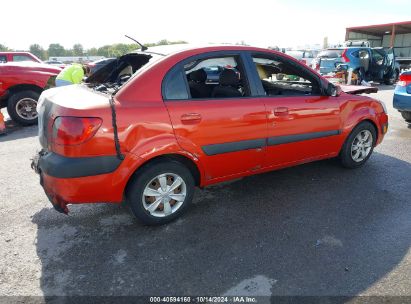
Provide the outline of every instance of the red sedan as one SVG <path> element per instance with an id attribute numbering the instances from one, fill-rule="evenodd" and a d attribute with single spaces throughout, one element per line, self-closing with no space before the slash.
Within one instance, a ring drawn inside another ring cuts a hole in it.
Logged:
<path id="1" fill-rule="evenodd" d="M 239 46 L 215 46 L 186 49 L 165 53 L 158 49 L 131 53 L 120 58 L 109 70 L 105 69 L 88 79 L 88 83 L 47 90 L 41 95 L 38 107 L 41 151 L 32 166 L 40 175 L 41 184 L 54 207 L 61 212 L 68 212 L 67 204 L 102 202 L 120 203 L 126 201 L 136 217 L 146 224 L 164 224 L 181 215 L 191 203 L 195 186 L 203 187 L 232 179 L 318 160 L 339 157 L 343 166 L 353 168 L 362 166 L 371 155 L 374 147 L 382 141 L 388 126 L 388 118 L 383 103 L 366 96 L 351 94 L 371 92 L 376 88 L 351 87 L 346 94 L 311 69 L 285 54 L 265 49 Z"/>

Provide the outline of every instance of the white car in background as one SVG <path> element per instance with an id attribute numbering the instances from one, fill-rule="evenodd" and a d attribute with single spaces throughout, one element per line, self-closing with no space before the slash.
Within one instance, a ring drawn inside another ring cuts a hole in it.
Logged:
<path id="1" fill-rule="evenodd" d="M 315 57 L 316 59 L 318 52 L 319 54 L 319 50 L 289 50 L 284 53 L 302 62 L 308 66 L 315 68 L 316 62 Z"/>

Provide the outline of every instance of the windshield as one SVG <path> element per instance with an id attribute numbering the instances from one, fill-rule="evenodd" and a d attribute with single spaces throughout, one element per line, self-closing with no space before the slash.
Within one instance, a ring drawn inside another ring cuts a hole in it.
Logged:
<path id="1" fill-rule="evenodd" d="M 344 50 L 342 49 L 332 49 L 328 50 L 325 50 L 321 51 L 318 55 L 319 58 L 341 58 Z"/>

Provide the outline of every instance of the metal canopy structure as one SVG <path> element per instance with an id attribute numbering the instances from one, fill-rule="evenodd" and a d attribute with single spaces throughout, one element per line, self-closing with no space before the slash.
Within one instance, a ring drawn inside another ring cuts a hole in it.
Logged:
<path id="1" fill-rule="evenodd" d="M 354 27 L 350 27 L 346 28 L 346 40 L 352 39 L 357 34 L 362 34 L 367 36 L 380 37 L 382 43 L 384 36 L 389 36 L 389 47 L 397 47 L 396 43 L 396 36 L 399 35 L 411 34 L 411 21 L 404 21 L 406 22 L 389 23 L 385 24 L 362 26 Z M 403 46 L 397 46 L 400 47 L 405 47 Z M 375 38 L 371 40 L 376 40 Z"/>

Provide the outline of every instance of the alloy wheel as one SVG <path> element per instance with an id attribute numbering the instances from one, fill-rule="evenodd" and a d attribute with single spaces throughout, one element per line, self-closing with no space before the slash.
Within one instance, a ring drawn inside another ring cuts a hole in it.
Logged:
<path id="1" fill-rule="evenodd" d="M 172 173 L 165 173 L 157 176 L 150 181 L 144 188 L 142 199 L 143 206 L 153 217 L 166 217 L 176 212 L 183 204 L 187 194 L 187 187 L 185 182 L 179 175 Z"/>
<path id="2" fill-rule="evenodd" d="M 34 119 L 38 117 L 38 114 L 36 109 L 37 103 L 37 101 L 31 98 L 23 98 L 17 102 L 15 108 L 16 108 L 16 112 L 19 117 L 25 120 L 30 120 Z"/>
<path id="3" fill-rule="evenodd" d="M 362 130 L 362 131 L 358 133 L 356 137 L 354 139 L 351 146 L 351 158 L 356 162 L 361 162 L 368 157 L 372 149 L 373 139 L 372 133 L 368 130 Z"/>

